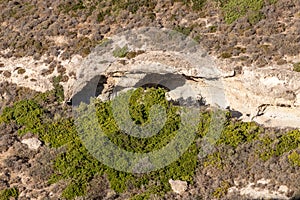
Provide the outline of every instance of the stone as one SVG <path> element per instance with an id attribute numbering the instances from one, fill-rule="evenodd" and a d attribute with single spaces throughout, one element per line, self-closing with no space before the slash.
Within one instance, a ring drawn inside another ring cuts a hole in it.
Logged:
<path id="1" fill-rule="evenodd" d="M 188 186 L 186 181 L 176 180 L 174 180 L 170 179 L 169 182 L 173 191 L 178 194 L 181 194 L 187 190 L 187 186 Z"/>
<path id="2" fill-rule="evenodd" d="M 29 139 L 24 139 L 20 142 L 27 145 L 29 149 L 33 150 L 37 150 L 42 144 L 40 140 L 36 138 L 27 138 Z"/>
<path id="3" fill-rule="evenodd" d="M 268 127 L 279 127 L 283 128 L 285 127 L 300 128 L 300 122 L 299 124 L 300 116 L 299 108 L 300 104 L 300 74 L 288 70 L 283 67 L 279 69 L 272 66 L 265 66 L 267 67 L 253 69 L 249 67 L 244 67 L 242 73 L 235 76 L 236 77 L 225 78 L 223 82 L 226 98 L 229 103 L 229 107 L 240 112 L 245 116 L 241 118 L 245 121 L 249 121 L 253 120 Z M 247 112 L 250 116 L 246 117 Z"/>
<path id="4" fill-rule="evenodd" d="M 289 189 L 287 186 L 283 185 L 279 186 L 280 187 L 276 190 L 271 187 L 272 184 L 271 184 L 270 180 L 263 179 L 259 179 L 261 180 L 258 180 L 256 185 L 254 182 L 248 182 L 248 184 L 243 187 L 241 186 L 237 187 L 236 183 L 235 186 L 231 187 L 228 189 L 228 193 L 240 193 L 241 196 L 244 196 L 251 199 L 283 199 L 281 200 L 289 199 L 287 195 Z"/>

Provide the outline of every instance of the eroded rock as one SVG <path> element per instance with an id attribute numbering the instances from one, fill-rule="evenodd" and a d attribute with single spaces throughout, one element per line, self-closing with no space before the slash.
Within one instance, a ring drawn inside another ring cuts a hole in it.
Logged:
<path id="1" fill-rule="evenodd" d="M 186 191 L 188 186 L 186 181 L 176 180 L 174 180 L 170 179 L 169 182 L 173 191 L 178 194 L 181 194 Z"/>
<path id="2" fill-rule="evenodd" d="M 228 78 L 223 80 L 226 97 L 229 103 L 230 107 L 243 113 L 243 120 L 248 121 L 253 120 L 261 124 L 271 127 L 287 127 L 300 128 L 300 123 L 299 119 L 300 113 L 300 74 L 283 68 L 281 69 L 269 66 L 264 68 L 257 69 L 247 68 L 244 69 L 242 74 L 235 76 L 237 77 Z"/>
<path id="3" fill-rule="evenodd" d="M 33 150 L 37 150 L 41 145 L 42 144 L 40 140 L 36 138 L 27 138 L 29 139 L 24 139 L 20 142 L 27 145 L 29 149 Z"/>
<path id="4" fill-rule="evenodd" d="M 268 189 L 268 186 L 272 185 L 271 180 L 261 179 L 256 182 L 258 183 L 253 183 L 251 182 L 244 186 L 245 187 L 240 187 L 234 186 L 228 189 L 228 192 L 231 193 L 236 192 L 240 193 L 240 195 L 253 199 L 280 199 L 284 200 L 291 199 L 288 197 L 289 189 L 286 185 L 280 185 L 278 189 L 274 190 Z"/>

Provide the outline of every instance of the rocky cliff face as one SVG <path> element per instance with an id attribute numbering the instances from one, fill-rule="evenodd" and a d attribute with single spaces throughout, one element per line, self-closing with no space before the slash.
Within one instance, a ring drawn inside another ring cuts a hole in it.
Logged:
<path id="1" fill-rule="evenodd" d="M 214 2 L 198 3 L 193 1 L 192 6 L 181 2 L 163 1 L 148 3 L 143 2 L 136 5 L 136 1 L 131 5 L 121 2 L 94 3 L 89 1 L 69 2 L 49 1 L 43 3 L 34 1 L 27 3 L 23 1 L 14 2 L 4 1 L 1 5 L 1 35 L 0 80 L 7 81 L 39 91 L 45 91 L 51 88 L 51 77 L 61 75 L 67 98 L 71 98 L 74 88 L 74 84 L 79 75 L 78 67 L 105 36 L 112 36 L 123 31 L 139 27 L 152 27 L 173 29 L 196 39 L 205 53 L 214 56 L 213 62 L 219 63 L 214 69 L 220 70 L 222 82 L 228 103 L 230 107 L 243 113 L 243 120 L 253 120 L 269 126 L 286 126 L 297 127 L 299 116 L 297 109 L 299 105 L 299 73 L 292 71 L 293 64 L 300 62 L 299 30 L 299 1 L 281 0 L 275 3 L 266 2 L 253 20 L 250 15 L 239 13 L 241 17 L 230 24 L 225 23 L 233 13 L 226 13 L 226 6 Z M 181 63 L 181 70 L 169 70 L 167 73 L 182 74 L 207 81 L 209 72 L 190 66 L 183 69 L 186 63 Z M 151 53 L 151 58 L 147 49 L 145 54 L 136 59 L 141 64 L 147 64 L 155 59 L 159 62 L 169 61 L 173 55 L 162 55 Z M 123 60 L 118 67 L 124 72 L 132 70 L 138 65 Z M 120 70 L 110 67 L 111 74 Z M 162 73 L 162 68 L 167 66 L 161 66 L 158 73 Z M 178 60 L 171 62 L 179 64 Z M 5 99 L 5 95 L 1 98 Z"/>
<path id="2" fill-rule="evenodd" d="M 253 120 L 263 125 L 271 127 L 287 127 L 300 128 L 300 114 L 299 110 L 300 102 L 300 73 L 292 71 L 292 65 L 287 64 L 282 66 L 271 65 L 261 68 L 250 67 L 245 67 L 239 71 L 233 68 L 237 63 L 227 63 L 212 56 L 207 55 L 201 46 L 194 55 L 188 55 L 183 52 L 150 50 L 151 48 L 143 50 L 141 54 L 137 55 L 133 58 L 122 58 L 114 57 L 112 53 L 115 47 L 111 46 L 106 56 L 101 55 L 103 50 L 100 46 L 101 51 L 96 49 L 89 57 L 83 58 L 78 55 L 74 55 L 72 59 L 63 61 L 58 58 L 56 61 L 61 63 L 61 67 L 66 73 L 71 75 L 63 84 L 67 102 L 72 96 L 82 89 L 94 76 L 102 76 L 106 79 L 97 87 L 102 87 L 102 93 L 100 97 L 104 100 L 108 100 L 116 88 L 129 88 L 154 83 L 171 88 L 168 94 L 170 99 L 176 101 L 182 98 L 203 99 L 208 104 L 237 111 L 241 113 L 240 117 L 242 120 L 249 121 Z M 1 58 L 1 62 L 6 64 L 1 68 L 3 72 L 1 76 L 2 81 L 7 81 L 39 91 L 45 91 L 51 89 L 51 76 L 60 75 L 57 68 L 52 74 L 46 75 L 42 74 L 52 67 L 40 61 L 35 61 L 29 57 L 28 58 L 12 59 Z M 225 64 L 233 67 L 224 67 Z M 2 97 L 5 101 L 5 92 Z M 126 51 L 135 51 L 129 49 Z"/>
<path id="3" fill-rule="evenodd" d="M 259 1 L 239 1 L 237 2 L 264 3 L 258 10 L 252 10 L 235 13 L 237 7 L 230 8 L 226 2 L 234 2 L 231 6 L 237 5 L 235 0 L 221 1 L 192 0 L 188 1 L 174 0 L 143 1 L 138 0 L 102 1 L 77 0 L 71 1 L 1 0 L 0 8 L 0 108 L 11 105 L 16 101 L 34 96 L 37 92 L 44 92 L 53 89 L 53 78 L 59 76 L 59 82 L 64 87 L 65 103 L 77 104 L 78 95 L 87 101 L 91 95 L 97 97 L 104 101 L 114 98 L 120 91 L 140 86 L 163 87 L 168 90 L 166 95 L 169 100 L 182 105 L 196 104 L 200 106 L 209 105 L 230 110 L 233 116 L 244 121 L 254 121 L 266 127 L 276 127 L 265 129 L 265 134 L 274 133 L 271 137 L 276 138 L 284 134 L 282 129 L 300 128 L 300 1 L 295 0 Z M 165 199 L 194 199 L 198 197 L 211 199 L 213 193 L 219 189 L 225 199 L 244 199 L 275 198 L 286 199 L 299 197 L 299 167 L 290 165 L 290 152 L 280 156 L 274 156 L 266 162 L 259 159 L 255 153 L 261 141 L 254 141 L 233 149 L 226 146 L 218 147 L 224 163 L 222 169 L 212 166 L 207 167 L 199 166 L 193 185 L 184 185 L 184 192 L 180 195 L 171 193 L 166 194 Z M 0 129 L 0 190 L 17 186 L 21 190 L 20 199 L 61 198 L 62 190 L 68 185 L 66 180 L 49 186 L 48 180 L 53 171 L 52 162 L 61 151 L 50 148 L 30 133 L 21 137 L 17 133 L 18 127 L 1 124 Z M 131 196 L 130 192 L 123 194 L 116 194 L 110 189 L 108 180 L 104 177 L 94 177 L 86 199 L 98 198 L 105 199 L 125 199 Z M 49 109 L 51 114 L 59 116 L 71 115 L 72 111 L 69 106 L 66 112 L 57 102 L 50 102 Z M 142 27 L 142 37 L 133 37 L 138 27 Z M 299 155 L 299 147 L 293 150 L 294 155 Z M 197 160 L 202 164 L 207 160 Z M 189 40 L 183 35 L 189 35 Z M 229 18 L 238 16 L 233 20 Z"/>
<path id="4" fill-rule="evenodd" d="M 231 107 L 243 113 L 245 118 L 244 119 L 257 121 L 257 122 L 266 126 L 281 127 L 299 127 L 300 112 L 299 111 L 299 91 L 299 82 L 300 78 L 299 74 L 283 68 L 278 69 L 275 65 L 257 69 L 245 68 L 242 73 L 234 77 L 230 78 L 224 80 L 227 97 L 231 105 Z"/>
<path id="5" fill-rule="evenodd" d="M 241 113 L 240 118 L 245 121 L 255 121 L 267 127 L 285 127 L 300 128 L 300 113 L 299 109 L 300 95 L 300 74 L 289 70 L 290 66 L 287 65 L 279 69 L 274 66 L 269 66 L 257 69 L 249 67 L 244 69 L 238 74 L 232 70 L 226 71 L 222 70 L 219 66 L 221 62 L 210 57 L 211 64 L 207 69 L 215 70 L 214 74 L 209 74 L 205 68 L 200 68 L 192 64 L 188 66 L 188 60 L 176 59 L 176 55 L 165 55 L 162 53 L 156 53 L 150 52 L 136 57 L 134 60 L 123 60 L 126 64 L 124 65 L 119 63 L 108 67 L 105 73 L 100 73 L 108 78 L 110 83 L 109 88 L 118 87 L 126 88 L 133 87 L 140 82 L 145 84 L 149 81 L 159 82 L 163 85 L 167 85 L 172 88 L 169 94 L 171 99 L 176 101 L 182 98 L 186 99 L 190 97 L 194 99 L 200 98 L 205 99 L 207 104 L 214 105 L 224 108 L 229 108 Z M 184 83 L 180 85 L 173 84 L 175 79 L 171 75 L 180 75 Z M 156 73 L 162 76 L 156 80 L 146 74 Z M 157 63 L 160 63 L 159 68 L 155 68 Z M 107 97 L 106 90 L 103 95 Z"/>

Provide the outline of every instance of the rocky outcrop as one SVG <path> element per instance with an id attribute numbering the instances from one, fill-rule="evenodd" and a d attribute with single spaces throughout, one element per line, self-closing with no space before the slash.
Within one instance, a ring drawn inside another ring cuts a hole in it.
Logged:
<path id="1" fill-rule="evenodd" d="M 187 190 L 187 182 L 185 181 L 178 180 L 174 180 L 170 179 L 169 182 L 173 191 L 178 194 L 181 194 Z"/>
<path id="2" fill-rule="evenodd" d="M 29 139 L 24 139 L 20 142 L 27 145 L 29 149 L 33 150 L 37 150 L 41 145 L 42 144 L 40 140 L 36 138 L 27 138 Z"/>
<path id="3" fill-rule="evenodd" d="M 103 100 L 111 99 L 120 90 L 142 86 L 157 85 L 167 88 L 167 98 L 172 101 L 181 103 L 189 99 L 225 109 L 229 109 L 240 113 L 239 118 L 245 121 L 255 121 L 269 127 L 285 127 L 300 128 L 300 74 L 291 70 L 292 66 L 288 65 L 282 66 L 268 66 L 263 68 L 245 67 L 237 73 L 235 67 L 235 63 L 225 63 L 212 56 L 209 56 L 201 47 L 194 48 L 193 43 L 187 40 L 177 40 L 179 46 L 183 44 L 181 48 L 175 49 L 172 45 L 172 41 L 169 41 L 170 49 L 163 51 L 159 48 L 167 48 L 162 44 L 157 45 L 157 43 L 143 46 L 143 53 L 133 58 L 120 58 L 114 57 L 112 52 L 116 46 L 129 46 L 128 51 L 137 51 L 136 46 L 131 44 L 141 42 L 131 39 L 126 33 L 124 37 L 119 36 L 112 39 L 110 43 L 105 48 L 101 47 L 96 48 L 94 52 L 83 61 L 82 68 L 76 85 L 73 89 L 73 94 L 83 95 L 77 92 L 84 90 L 89 83 L 93 85 L 88 87 L 94 95 L 97 87 L 101 87 L 101 92 L 96 95 Z M 90 81 L 96 74 L 105 77 L 105 82 L 98 82 Z"/>
<path id="4" fill-rule="evenodd" d="M 62 67 L 67 78 L 60 83 L 64 86 L 66 101 L 77 95 L 86 97 L 97 96 L 103 100 L 111 99 L 119 90 L 141 86 L 161 86 L 168 89 L 167 97 L 171 100 L 181 102 L 191 99 L 195 101 L 223 108 L 227 108 L 242 113 L 238 116 L 245 121 L 255 121 L 268 127 L 285 127 L 300 128 L 300 73 L 292 71 L 292 66 L 287 64 L 282 66 L 270 66 L 259 68 L 249 66 L 237 71 L 235 67 L 236 63 L 227 63 L 207 54 L 205 50 L 192 40 L 186 38 L 179 34 L 165 42 L 170 33 L 166 30 L 152 29 L 141 29 L 140 32 L 129 31 L 116 36 L 104 44 L 99 46 L 86 58 L 75 55 L 69 60 L 62 60 L 56 57 L 56 62 L 60 63 L 61 68 L 57 67 L 49 74 L 43 76 L 43 72 L 51 69 L 51 65 L 41 61 L 35 61 L 28 57 L 18 59 L 6 58 L 1 58 L 1 63 L 6 63 L 1 68 L 0 80 L 7 81 L 39 91 L 52 90 L 51 77 L 61 75 L 60 71 Z M 134 55 L 121 58 L 113 55 L 116 48 L 126 46 L 128 52 Z M 145 36 L 141 39 L 137 39 L 131 35 L 138 34 Z M 11 72 L 8 78 L 4 72 Z"/>
<path id="5" fill-rule="evenodd" d="M 256 183 L 248 183 L 246 186 L 242 187 L 240 186 L 243 184 L 239 183 L 243 181 L 235 181 L 234 186 L 228 189 L 228 193 L 240 193 L 240 195 L 246 196 L 252 199 L 279 199 L 286 200 L 291 199 L 288 197 L 288 193 L 290 192 L 288 187 L 284 185 L 280 185 L 276 191 L 274 191 L 267 189 L 266 188 L 270 187 L 271 183 L 270 184 L 271 180 L 270 179 L 266 180 L 265 179 L 261 179 L 256 181 Z"/>
<path id="6" fill-rule="evenodd" d="M 192 74 L 178 73 L 172 70 L 167 71 L 168 67 L 164 68 L 165 72 L 159 71 L 155 73 L 139 72 L 133 72 L 138 67 L 147 66 L 144 61 L 140 65 L 138 61 L 134 61 L 136 65 L 119 66 L 115 68 L 119 71 L 115 71 L 109 67 L 110 73 L 104 75 L 108 78 L 110 85 L 105 86 L 109 90 L 104 90 L 100 98 L 103 100 L 108 100 L 116 88 L 127 88 L 145 85 L 148 83 L 158 83 L 169 88 L 170 91 L 167 93 L 169 100 L 177 101 L 190 98 L 198 100 L 204 100 L 206 104 L 215 105 L 222 108 L 228 108 L 242 113 L 241 119 L 245 121 L 255 121 L 268 127 L 285 127 L 300 128 L 300 112 L 299 107 L 300 95 L 300 75 L 294 72 L 286 70 L 281 73 L 273 69 L 268 68 L 256 70 L 247 69 L 241 74 L 233 77 L 211 80 L 207 77 L 189 76 Z"/>
<path id="7" fill-rule="evenodd" d="M 242 74 L 223 80 L 226 96 L 226 97 L 230 103 L 230 107 L 243 113 L 243 120 L 253 120 L 266 126 L 277 127 L 293 127 L 295 128 L 300 126 L 300 112 L 299 108 L 300 104 L 300 73 L 294 72 L 288 69 L 287 65 L 285 69 L 274 66 L 270 66 L 268 67 L 255 69 L 247 68 L 243 70 Z"/>

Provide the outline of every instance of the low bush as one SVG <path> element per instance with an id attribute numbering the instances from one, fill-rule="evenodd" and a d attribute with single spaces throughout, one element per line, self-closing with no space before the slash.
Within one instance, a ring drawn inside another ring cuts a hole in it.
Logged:
<path id="1" fill-rule="evenodd" d="M 270 137 L 266 136 L 264 138 L 260 139 L 261 143 L 261 150 L 258 152 L 261 159 L 266 160 L 270 159 L 273 156 L 280 156 L 292 150 L 297 149 L 300 145 L 300 131 L 298 130 L 293 130 L 279 136 L 275 139 L 271 139 Z"/>
<path id="2" fill-rule="evenodd" d="M 19 134 L 23 134 L 30 131 L 34 133 L 38 133 L 38 129 L 41 125 L 42 117 L 44 113 L 44 110 L 36 101 L 32 100 L 22 100 L 17 102 L 11 107 L 6 107 L 3 111 L 2 115 L 0 117 L 0 121 L 7 123 L 14 122 L 20 127 L 23 127 L 18 130 Z"/>
<path id="3" fill-rule="evenodd" d="M 226 23 L 230 23 L 229 24 L 233 22 L 239 18 L 245 16 L 246 14 L 250 14 L 250 22 L 254 23 L 261 19 L 262 17 L 262 13 L 261 15 L 260 11 L 264 5 L 264 0 L 229 0 L 227 1 L 223 1 L 221 5 L 222 5 L 222 10 L 223 10 Z"/>
<path id="4" fill-rule="evenodd" d="M 118 193 L 143 187 L 143 193 L 131 198 L 136 199 L 148 198 L 151 194 L 164 195 L 170 189 L 169 179 L 186 181 L 192 185 L 195 171 L 198 165 L 202 165 L 197 158 L 200 152 L 199 143 L 206 136 L 217 130 L 222 126 L 223 130 L 219 138 L 212 134 L 208 140 L 214 144 L 231 148 L 236 148 L 240 145 L 259 139 L 258 135 L 264 131 L 254 123 L 235 122 L 230 120 L 230 115 L 221 111 L 207 111 L 198 113 L 200 119 L 197 129 L 197 136 L 195 140 L 183 154 L 180 158 L 164 168 L 144 174 L 137 174 L 118 171 L 104 165 L 92 156 L 83 144 L 77 132 L 74 119 L 70 117 L 58 117 L 54 119 L 55 113 L 51 113 L 46 104 L 40 105 L 43 100 L 55 102 L 55 92 L 50 92 L 43 94 L 39 94 L 33 99 L 16 102 L 12 107 L 5 108 L 0 118 L 1 122 L 18 124 L 20 133 L 30 132 L 37 134 L 46 145 L 53 148 L 61 148 L 65 150 L 57 156 L 53 163 L 54 171 L 48 183 L 52 183 L 63 180 L 69 183 L 62 193 L 63 198 L 70 199 L 85 195 L 90 181 L 97 175 L 106 175 L 110 183 L 110 187 Z M 179 113 L 181 108 L 167 101 L 165 97 L 165 90 L 160 88 L 156 89 L 152 88 L 140 89 L 126 92 L 130 94 L 129 105 L 129 112 L 131 119 L 134 123 L 143 127 L 150 123 L 151 107 L 158 104 L 165 110 L 166 121 L 158 133 L 148 138 L 138 138 L 124 133 L 118 128 L 112 108 L 113 101 L 102 102 L 95 100 L 96 113 L 99 125 L 106 135 L 114 144 L 127 151 L 144 153 L 160 149 L 169 143 L 175 136 L 181 121 Z M 300 147 L 300 130 L 294 130 L 282 135 L 275 140 L 265 137 L 260 140 L 263 145 L 261 157 L 266 159 L 272 156 L 278 156 Z M 221 152 L 214 152 L 206 157 L 203 167 L 212 166 L 222 169 L 225 157 Z M 299 165 L 299 154 L 291 153 L 288 158 L 293 165 Z M 224 195 L 226 184 L 215 191 L 215 197 Z M 121 101 L 120 106 L 124 107 Z M 89 125 L 88 121 L 85 125 Z"/>
<path id="5" fill-rule="evenodd" d="M 0 200 L 10 200 L 12 197 L 17 198 L 19 196 L 19 192 L 17 188 L 8 188 L 10 189 L 5 189 L 1 191 L 0 192 Z"/>
<path id="6" fill-rule="evenodd" d="M 300 154 L 295 151 L 293 151 L 288 157 L 288 158 L 290 162 L 293 166 L 299 166 L 300 168 Z"/>
<path id="7" fill-rule="evenodd" d="M 235 148 L 239 145 L 246 142 L 250 142 L 258 138 L 258 134 L 263 131 L 262 129 L 253 122 L 230 122 L 224 129 L 219 140 L 218 139 L 217 144 L 222 144 L 229 145 Z"/>
<path id="8" fill-rule="evenodd" d="M 86 194 L 86 189 L 90 181 L 96 174 L 101 175 L 105 173 L 109 180 L 111 188 L 119 193 L 134 187 L 138 188 L 143 186 L 149 194 L 154 193 L 162 195 L 166 192 L 170 190 L 169 179 L 178 179 L 193 182 L 193 177 L 197 162 L 198 149 L 195 143 L 191 145 L 187 151 L 176 161 L 162 169 L 145 174 L 134 174 L 118 171 L 110 168 L 104 165 L 97 160 L 90 154 L 82 143 L 77 133 L 73 118 L 59 118 L 54 120 L 48 113 L 47 106 L 41 107 L 38 102 L 42 99 L 47 99 L 47 95 L 38 95 L 35 99 L 16 102 L 12 107 L 6 108 L 1 117 L 1 121 L 8 123 L 13 122 L 19 125 L 22 133 L 29 132 L 36 133 L 43 142 L 53 148 L 64 148 L 66 151 L 58 155 L 54 162 L 54 173 L 48 182 L 53 183 L 62 180 L 69 182 L 68 186 L 63 191 L 62 196 L 67 199 L 72 199 Z M 103 129 L 111 141 L 128 151 L 141 152 L 148 152 L 162 147 L 168 143 L 174 136 L 180 122 L 180 118 L 177 113 L 178 108 L 165 100 L 165 91 L 162 89 L 146 89 L 139 88 L 132 94 L 130 102 L 130 111 L 133 121 L 137 124 L 143 125 L 149 122 L 149 117 L 150 107 L 155 104 L 159 104 L 166 109 L 167 119 L 166 123 L 160 133 L 152 137 L 144 139 L 136 138 L 122 133 L 117 127 L 114 121 L 111 109 L 111 102 L 98 102 L 96 106 L 99 120 L 99 124 Z"/>
<path id="9" fill-rule="evenodd" d="M 230 188 L 230 184 L 226 181 L 222 181 L 224 182 L 221 182 L 221 186 L 215 189 L 214 193 L 213 194 L 214 197 L 218 199 L 219 199 L 227 194 L 228 189 Z"/>
<path id="10" fill-rule="evenodd" d="M 300 72 L 300 62 L 296 63 L 294 63 L 293 66 L 293 70 L 297 72 Z"/>
<path id="11" fill-rule="evenodd" d="M 183 35 L 188 36 L 189 36 L 193 29 L 192 27 L 177 26 L 173 29 L 176 31 L 183 34 Z"/>
<path id="12" fill-rule="evenodd" d="M 119 58 L 124 58 L 127 54 L 129 50 L 127 46 L 119 47 L 118 45 L 114 50 L 113 52 L 113 56 Z"/>

